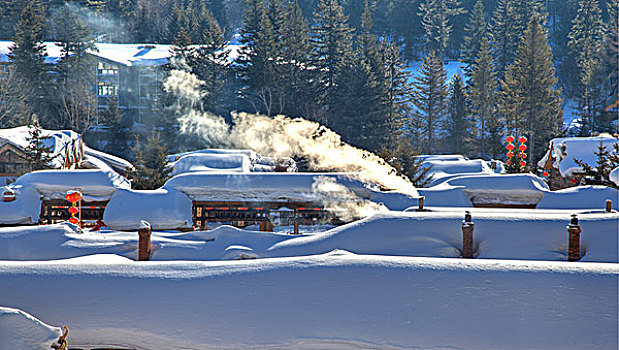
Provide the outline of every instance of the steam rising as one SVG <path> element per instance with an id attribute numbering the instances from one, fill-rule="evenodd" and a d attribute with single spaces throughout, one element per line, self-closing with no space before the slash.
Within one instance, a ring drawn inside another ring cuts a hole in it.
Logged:
<path id="1" fill-rule="evenodd" d="M 324 207 L 337 213 L 338 218 L 346 222 L 354 220 L 358 218 L 366 217 L 379 212 L 389 211 L 384 205 L 375 203 L 367 200 L 363 200 L 343 185 L 336 182 L 335 179 L 323 176 L 316 178 L 312 185 L 312 189 L 314 193 L 318 194 Z"/>
<path id="2" fill-rule="evenodd" d="M 216 147 L 239 148 L 247 148 L 272 157 L 283 157 L 300 156 L 309 159 L 310 170 L 348 172 L 357 173 L 358 180 L 390 189 L 394 189 L 411 194 L 417 193 L 412 184 L 406 179 L 398 175 L 394 169 L 379 157 L 369 152 L 358 149 L 343 142 L 338 134 L 320 124 L 300 118 L 290 118 L 283 116 L 270 117 L 245 113 L 232 113 L 233 126 L 228 125 L 222 117 L 197 111 L 201 95 L 200 88 L 202 83 L 194 74 L 175 69 L 164 84 L 164 88 L 177 96 L 179 112 L 182 116 L 179 120 L 182 133 L 196 134 L 203 138 L 209 145 Z"/>

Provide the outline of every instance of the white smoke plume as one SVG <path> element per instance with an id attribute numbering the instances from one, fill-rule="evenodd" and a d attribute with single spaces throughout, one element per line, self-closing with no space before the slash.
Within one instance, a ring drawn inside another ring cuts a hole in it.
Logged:
<path id="1" fill-rule="evenodd" d="M 340 135 L 317 123 L 300 118 L 290 118 L 283 116 L 270 117 L 246 113 L 233 113 L 232 118 L 233 126 L 228 125 L 222 117 L 197 111 L 196 107 L 201 96 L 199 79 L 191 73 L 177 70 L 173 71 L 163 86 L 178 97 L 178 101 L 183 105 L 180 118 L 181 132 L 200 135 L 209 145 L 233 148 L 247 148 L 263 154 L 275 157 L 286 157 L 299 156 L 307 158 L 311 169 L 316 170 L 346 172 L 356 173 L 358 179 L 366 183 L 377 185 L 385 189 L 394 189 L 414 195 L 416 192 L 411 182 L 397 174 L 396 170 L 379 157 L 367 151 L 361 150 L 342 142 Z"/>

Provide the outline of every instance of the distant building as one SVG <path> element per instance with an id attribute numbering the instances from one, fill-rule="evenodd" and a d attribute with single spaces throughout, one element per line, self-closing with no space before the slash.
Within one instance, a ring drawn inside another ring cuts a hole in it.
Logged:
<path id="1" fill-rule="evenodd" d="M 155 108 L 157 104 L 163 76 L 162 67 L 167 64 L 171 55 L 170 45 L 96 43 L 97 51 L 87 52 L 97 59 L 96 76 L 94 90 L 96 94 L 97 107 L 100 111 L 106 108 L 110 99 L 116 98 L 126 120 L 131 123 L 143 124 L 153 117 Z M 12 41 L 0 41 L 0 76 L 7 71 L 10 64 L 8 56 Z M 48 63 L 56 63 L 60 58 L 60 47 L 53 42 L 45 42 Z"/>

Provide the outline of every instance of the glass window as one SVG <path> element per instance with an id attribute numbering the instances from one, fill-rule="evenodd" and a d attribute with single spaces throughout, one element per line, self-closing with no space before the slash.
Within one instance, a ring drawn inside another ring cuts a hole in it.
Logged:
<path id="1" fill-rule="evenodd" d="M 114 65 L 109 64 L 102 62 L 98 61 L 98 74 L 101 75 L 117 75 L 118 73 L 118 67 Z"/>
<path id="2" fill-rule="evenodd" d="M 101 96 L 118 96 L 118 85 L 114 83 L 104 82 L 99 82 L 98 85 L 98 95 Z"/>

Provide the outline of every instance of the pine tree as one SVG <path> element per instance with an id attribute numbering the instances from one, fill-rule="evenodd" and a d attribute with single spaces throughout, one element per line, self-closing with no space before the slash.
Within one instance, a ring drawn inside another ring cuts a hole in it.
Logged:
<path id="1" fill-rule="evenodd" d="M 129 132 L 127 127 L 123 123 L 122 112 L 119 107 L 117 98 L 111 98 L 107 100 L 107 105 L 100 115 L 100 122 L 109 127 L 107 134 L 108 138 L 106 147 L 106 151 L 114 155 L 121 157 L 128 157 L 127 150 L 129 141 L 128 136 Z"/>
<path id="2" fill-rule="evenodd" d="M 605 146 L 601 142 L 594 153 L 596 156 L 596 163 L 594 167 L 588 164 L 582 159 L 574 159 L 575 163 L 583 169 L 583 175 L 581 179 L 581 185 L 599 185 L 611 187 L 619 189 L 619 187 L 613 182 L 609 180 L 609 175 L 611 171 L 619 166 L 619 143 L 614 143 L 612 151 L 607 150 Z"/>
<path id="3" fill-rule="evenodd" d="M 466 155 L 471 145 L 471 121 L 469 115 L 469 102 L 466 97 L 464 84 L 460 76 L 457 73 L 452 79 L 450 88 L 450 92 L 448 104 L 448 111 L 445 123 L 445 145 L 449 153 L 457 153 Z"/>
<path id="4" fill-rule="evenodd" d="M 507 70 L 502 86 L 499 109 L 506 120 L 509 131 L 514 135 L 526 135 L 528 139 L 528 164 L 536 164 L 549 140 L 561 133 L 563 113 L 561 107 L 562 100 L 560 96 L 561 92 L 557 86 L 551 51 L 548 45 L 545 32 L 536 17 L 533 17 L 530 22 L 519 47 L 514 62 Z"/>
<path id="5" fill-rule="evenodd" d="M 602 94 L 603 75 L 603 69 L 601 57 L 602 51 L 603 29 L 604 25 L 602 21 L 601 12 L 597 0 L 580 0 L 577 14 L 572 22 L 573 24 L 568 36 L 569 40 L 568 45 L 570 57 L 577 65 L 578 86 L 576 90 L 579 104 L 579 114 L 581 118 L 581 136 L 588 136 L 600 126 L 600 117 L 604 102 Z"/>
<path id="6" fill-rule="evenodd" d="M 32 125 L 29 128 L 29 137 L 25 139 L 28 141 L 28 145 L 24 150 L 24 158 L 28 165 L 30 171 L 49 169 L 53 168 L 52 162 L 55 158 L 51 155 L 53 150 L 43 142 L 46 138 L 41 135 L 42 130 L 37 121 L 34 121 Z"/>
<path id="7" fill-rule="evenodd" d="M 22 11 L 32 0 L 0 0 L 0 40 L 11 40 L 14 36 L 16 34 L 15 29 L 18 20 Z"/>
<path id="8" fill-rule="evenodd" d="M 460 6 L 460 1 L 456 0 L 425 0 L 420 4 L 419 9 L 429 49 L 435 51 L 438 57 L 442 58 L 446 55 L 446 51 L 448 46 L 452 30 L 452 25 L 453 17 L 467 12 Z"/>
<path id="9" fill-rule="evenodd" d="M 45 62 L 47 55 L 43 41 L 43 34 L 45 20 L 44 15 L 44 10 L 38 2 L 32 0 L 23 10 L 15 29 L 14 45 L 10 48 L 9 59 L 11 63 L 11 69 L 15 82 L 13 88 L 18 90 L 26 96 L 25 105 L 42 121 L 44 126 L 52 126 L 51 118 L 55 115 L 55 109 L 50 100 L 54 93 L 53 84 L 49 72 L 51 67 Z"/>
<path id="10" fill-rule="evenodd" d="M 436 140 L 439 127 L 443 122 L 447 112 L 447 97 L 448 93 L 446 81 L 446 74 L 439 56 L 438 58 L 432 49 L 421 63 L 418 69 L 418 73 L 413 83 L 412 98 L 413 104 L 416 108 L 413 112 L 413 127 L 418 126 L 421 133 L 421 150 L 430 155 L 437 150 L 436 144 Z"/>
<path id="11" fill-rule="evenodd" d="M 314 67 L 316 87 L 316 91 L 319 102 L 326 108 L 327 112 L 325 123 L 329 124 L 329 119 L 338 117 L 328 111 L 333 108 L 335 104 L 331 100 L 337 85 L 337 81 L 342 73 L 344 67 L 349 66 L 353 55 L 352 50 L 352 32 L 347 23 L 347 18 L 337 0 L 318 0 L 314 14 L 314 24 L 311 35 L 312 51 L 313 56 L 312 63 Z"/>
<path id="12" fill-rule="evenodd" d="M 528 25 L 531 18 L 535 17 L 539 20 L 545 23 L 546 14 L 544 6 L 541 0 L 499 0 L 496 8 L 493 14 L 490 30 L 492 38 L 492 46 L 495 52 L 496 67 L 499 77 L 502 77 L 505 72 L 506 67 L 513 62 L 521 38 Z"/>
<path id="13" fill-rule="evenodd" d="M 406 137 L 402 137 L 398 140 L 397 144 L 390 148 L 386 147 L 383 147 L 376 152 L 376 154 L 395 169 L 399 175 L 405 176 L 412 182 L 415 187 L 422 188 L 427 186 L 432 180 L 433 176 L 428 174 L 432 167 L 423 165 L 423 158 L 417 157 L 421 154 L 413 148 L 411 140 Z"/>
<path id="14" fill-rule="evenodd" d="M 166 158 L 166 147 L 160 138 L 159 133 L 153 133 L 147 140 L 144 150 L 141 149 L 139 139 L 136 134 L 136 143 L 134 150 L 136 156 L 135 169 L 128 174 L 132 181 L 132 188 L 139 190 L 150 190 L 160 188 L 166 182 L 169 177 L 171 170 L 168 166 L 168 162 Z"/>
<path id="15" fill-rule="evenodd" d="M 409 83 L 411 73 L 406 70 L 406 63 L 402 58 L 400 54 L 400 48 L 393 40 L 383 39 L 383 60 L 385 67 L 386 96 L 385 103 L 387 114 L 388 147 L 393 147 L 401 138 L 406 121 L 410 118 L 411 110 L 410 103 L 411 87 Z"/>
<path id="16" fill-rule="evenodd" d="M 87 54 L 87 50 L 96 50 L 92 32 L 80 18 L 74 9 L 67 5 L 57 10 L 53 17 L 54 28 L 58 45 L 62 48 L 59 62 L 54 66 L 60 104 L 59 120 L 55 124 L 59 127 L 72 129 L 79 132 L 83 132 L 94 123 L 96 111 L 95 94 L 92 88 L 95 79 L 93 67 L 97 62 L 91 55 Z"/>
<path id="17" fill-rule="evenodd" d="M 604 65 L 607 79 L 605 84 L 606 102 L 603 114 L 605 120 L 612 121 L 617 119 L 617 111 L 619 103 L 619 0 L 611 0 L 608 4 L 609 22 L 607 26 L 607 32 L 604 38 Z M 613 131 L 612 127 L 607 131 L 615 133 L 619 133 L 619 124 L 616 124 Z"/>
<path id="18" fill-rule="evenodd" d="M 476 59 L 472 67 L 468 90 L 468 95 L 471 101 L 472 109 L 480 129 L 479 132 L 479 152 L 482 158 L 486 158 L 489 154 L 495 160 L 500 152 L 501 145 L 499 140 L 502 134 L 499 120 L 497 114 L 496 102 L 497 96 L 497 79 L 492 56 L 490 50 L 488 39 L 484 37 L 481 40 L 481 46 Z"/>
<path id="19" fill-rule="evenodd" d="M 482 0 L 477 0 L 471 13 L 469 19 L 469 21 L 464 28 L 464 42 L 461 49 L 461 56 L 460 61 L 465 64 L 465 72 L 470 75 L 471 70 L 481 46 L 482 39 L 488 35 L 487 25 L 485 19 L 485 14 Z"/>

